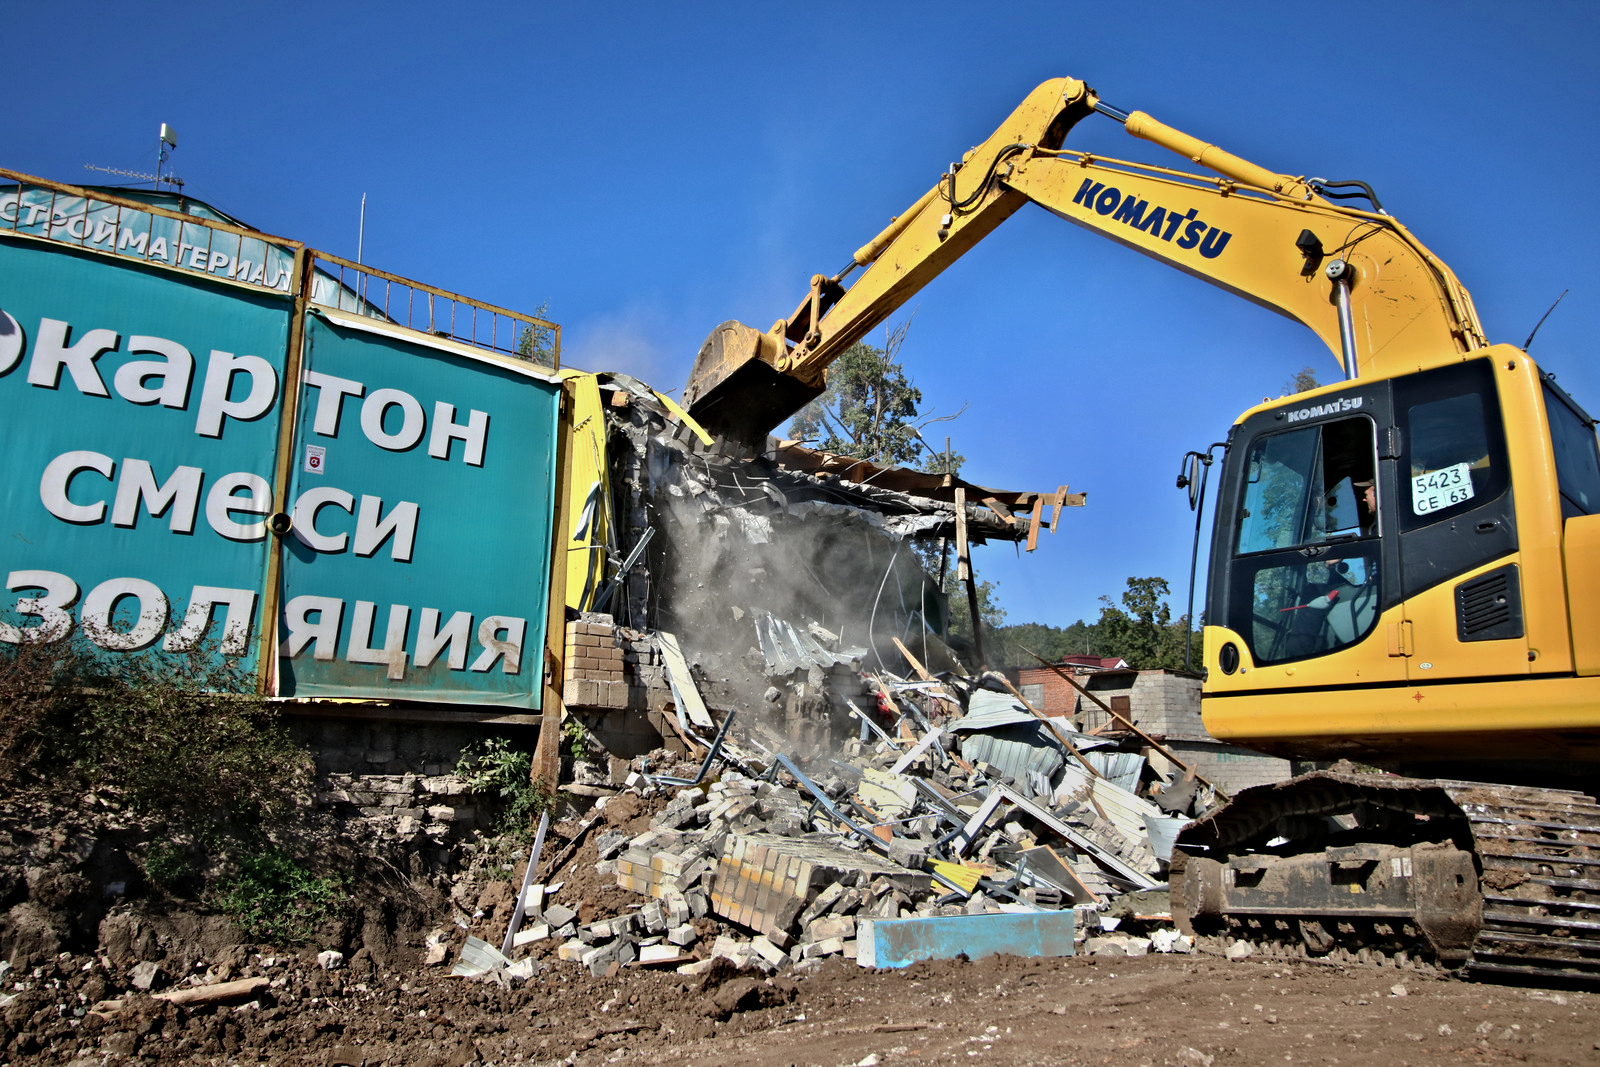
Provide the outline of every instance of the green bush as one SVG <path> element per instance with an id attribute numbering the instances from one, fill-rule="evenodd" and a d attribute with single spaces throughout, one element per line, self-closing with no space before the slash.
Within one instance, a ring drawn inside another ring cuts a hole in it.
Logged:
<path id="1" fill-rule="evenodd" d="M 311 873 L 273 843 L 305 830 L 314 765 L 309 753 L 294 744 L 274 709 L 253 691 L 253 678 L 209 648 L 185 655 L 101 653 L 76 639 L 0 646 L 0 788 L 41 790 L 58 795 L 97 793 L 145 818 L 155 837 L 144 853 L 142 868 L 152 886 L 176 896 L 196 895 L 230 916 L 256 941 L 287 943 L 306 940 L 344 899 L 341 883 Z"/>
<path id="2" fill-rule="evenodd" d="M 197 874 L 194 861 L 189 848 L 172 841 L 158 841 L 148 847 L 142 866 L 145 876 L 151 884 L 165 891 L 175 893 L 180 892 Z"/>
<path id="3" fill-rule="evenodd" d="M 569 754 L 576 760 L 584 760 L 589 756 L 588 743 L 588 733 L 581 722 L 573 718 L 568 718 L 562 724 L 561 733 Z"/>
<path id="4" fill-rule="evenodd" d="M 123 795 L 135 811 L 160 817 L 185 827 L 259 827 L 287 816 L 308 794 L 313 767 L 309 754 L 293 744 L 273 709 L 253 691 L 252 679 L 233 664 L 204 650 L 180 657 L 151 652 L 137 655 L 87 652 L 80 641 L 0 645 L 0 780 L 16 784 L 48 783 L 58 787 L 107 788 Z"/>
<path id="5" fill-rule="evenodd" d="M 498 828 L 498 832 L 522 839 L 530 836 L 533 821 L 542 813 L 551 809 L 555 800 L 555 790 L 550 783 L 532 778 L 532 759 L 529 753 L 513 748 L 505 738 L 490 738 L 469 745 L 463 750 L 455 772 L 475 793 L 497 796 L 505 805 Z"/>
<path id="6" fill-rule="evenodd" d="M 268 849 L 241 859 L 236 873 L 218 880 L 208 894 L 211 903 L 228 916 L 253 940 L 275 944 L 297 944 L 309 941 L 344 900 L 342 888 L 336 880 L 318 877 L 279 850 Z"/>

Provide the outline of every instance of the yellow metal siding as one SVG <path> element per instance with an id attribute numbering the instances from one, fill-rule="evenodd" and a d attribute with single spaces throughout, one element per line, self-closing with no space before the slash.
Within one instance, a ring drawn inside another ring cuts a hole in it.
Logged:
<path id="1" fill-rule="evenodd" d="M 1565 523 L 1564 556 L 1566 567 L 1566 586 L 1568 610 L 1571 627 L 1573 659 L 1577 673 L 1585 676 L 1600 675 L 1600 515 L 1568 518 Z"/>

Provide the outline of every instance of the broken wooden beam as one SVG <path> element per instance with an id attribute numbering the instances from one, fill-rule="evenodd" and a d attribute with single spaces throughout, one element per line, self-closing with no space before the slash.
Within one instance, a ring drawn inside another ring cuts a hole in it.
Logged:
<path id="1" fill-rule="evenodd" d="M 268 987 L 270 980 L 266 977 L 256 977 L 209 985 L 184 988 L 152 995 L 154 999 L 165 1001 L 181 1007 L 201 1005 L 246 997 L 254 994 Z"/>

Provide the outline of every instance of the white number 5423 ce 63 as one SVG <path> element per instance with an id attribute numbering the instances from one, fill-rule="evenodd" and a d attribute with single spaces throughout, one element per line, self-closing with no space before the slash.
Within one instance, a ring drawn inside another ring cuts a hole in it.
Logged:
<path id="1" fill-rule="evenodd" d="M 1475 495 L 1468 463 L 1462 462 L 1449 467 L 1427 472 L 1412 478 L 1412 505 L 1414 514 L 1420 515 L 1432 513 L 1470 499 Z"/>

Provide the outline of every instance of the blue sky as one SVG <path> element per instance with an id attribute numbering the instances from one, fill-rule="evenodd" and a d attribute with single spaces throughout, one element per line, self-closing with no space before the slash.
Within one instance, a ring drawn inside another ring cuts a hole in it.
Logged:
<path id="1" fill-rule="evenodd" d="M 353 256 L 360 196 L 368 194 L 367 262 L 523 311 L 545 304 L 564 328 L 568 364 L 636 373 L 663 389 L 681 386 L 704 334 L 729 317 L 764 328 L 800 300 L 812 272 L 832 272 L 1047 77 L 1080 76 L 1121 109 L 1137 109 L 1278 171 L 1363 180 L 1468 286 L 1492 340 L 1519 343 L 1563 288 L 1572 291 L 1540 332 L 1531 354 L 1593 410 L 1600 410 L 1600 373 L 1593 355 L 1600 311 L 1591 187 L 1598 171 L 1600 5 L 1589 3 L 1349 3 L 1292 10 L 1277 4 L 1120 3 L 616 4 L 80 4 L 41 23 L 6 57 L 13 102 L 0 122 L 0 166 L 64 181 L 96 181 L 85 162 L 150 170 L 160 121 L 180 132 L 176 162 L 190 192 L 260 228 Z M 968 410 L 948 430 L 974 481 L 1002 487 L 1087 490 L 1090 496 L 1032 556 L 989 545 L 974 558 L 981 576 L 997 580 L 1011 620 L 1070 624 L 1135 574 L 1169 577 L 1179 611 L 1193 525 L 1173 480 L 1182 451 L 1220 439 L 1235 416 L 1309 363 L 1331 380 L 1334 360 L 1304 328 L 1028 207 L 922 292 L 903 358 L 936 411 Z M 1098 117 L 1081 123 L 1068 145 L 1164 163 L 1158 151 Z"/>

